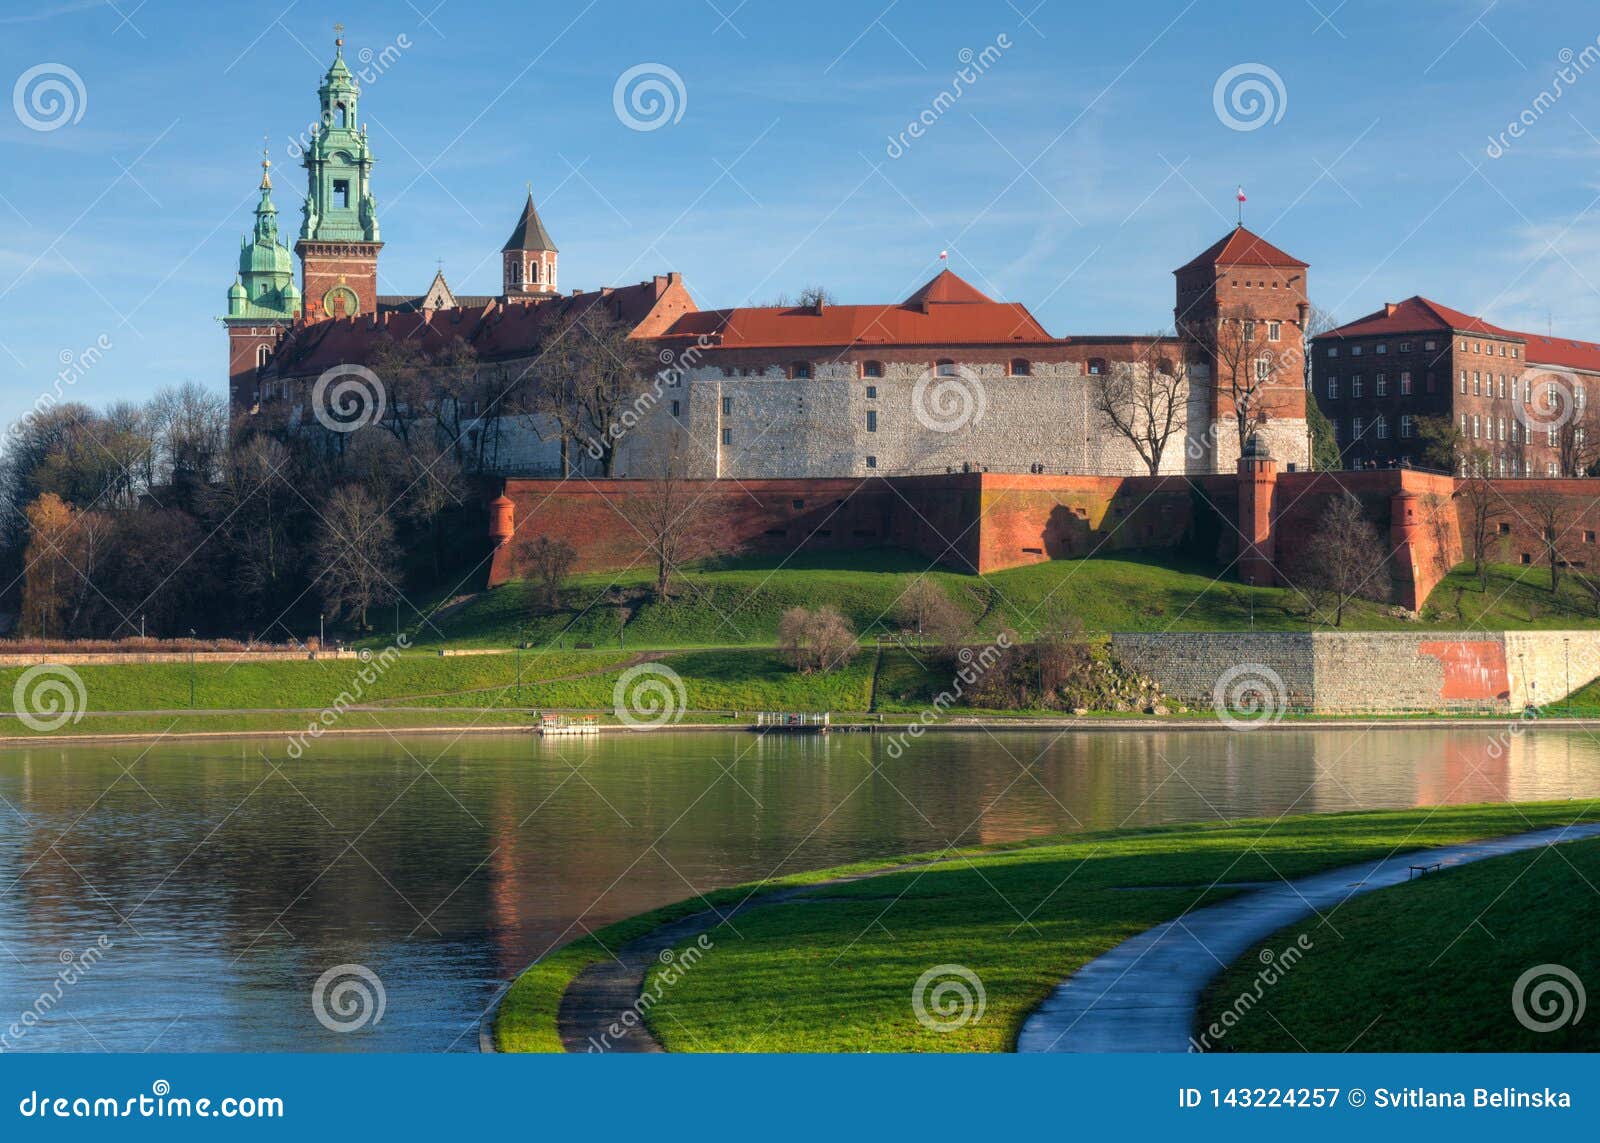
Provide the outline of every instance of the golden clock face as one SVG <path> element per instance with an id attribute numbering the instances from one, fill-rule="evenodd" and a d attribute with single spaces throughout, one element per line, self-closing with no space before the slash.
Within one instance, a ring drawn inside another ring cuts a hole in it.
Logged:
<path id="1" fill-rule="evenodd" d="M 323 309 L 326 315 L 333 318 L 356 315 L 359 311 L 359 301 L 355 292 L 346 285 L 338 285 L 327 291 L 322 300 Z"/>

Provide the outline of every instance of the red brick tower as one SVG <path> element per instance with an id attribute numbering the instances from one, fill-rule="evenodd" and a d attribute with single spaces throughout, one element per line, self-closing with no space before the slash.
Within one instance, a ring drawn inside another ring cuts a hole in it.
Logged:
<path id="1" fill-rule="evenodd" d="M 1267 450 L 1259 435 L 1252 435 L 1237 465 L 1239 479 L 1238 524 L 1241 535 L 1239 567 L 1240 578 L 1243 583 L 1256 586 L 1271 586 L 1278 582 L 1275 566 L 1275 546 L 1273 504 L 1277 475 L 1276 463 Z"/>
<path id="2" fill-rule="evenodd" d="M 1228 471 L 1231 459 L 1242 454 L 1238 409 L 1244 406 L 1245 438 L 1254 432 L 1271 442 L 1271 451 L 1293 468 L 1309 468 L 1309 439 L 1306 427 L 1303 331 L 1308 312 L 1307 263 L 1296 259 L 1241 225 L 1176 272 L 1175 328 L 1190 344 L 1191 359 L 1208 370 L 1214 433 L 1211 467 L 1216 471 Z M 1191 425 L 1191 440 L 1200 435 Z"/>

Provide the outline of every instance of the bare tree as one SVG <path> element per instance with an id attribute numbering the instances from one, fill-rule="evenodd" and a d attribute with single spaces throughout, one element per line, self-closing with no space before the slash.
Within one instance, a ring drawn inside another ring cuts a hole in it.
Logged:
<path id="1" fill-rule="evenodd" d="M 931 636 L 937 645 L 947 647 L 959 644 L 971 632 L 971 617 L 949 597 L 947 592 L 934 581 L 920 576 L 898 600 L 895 609 L 896 620 L 906 629 L 915 631 L 918 636 Z"/>
<path id="2" fill-rule="evenodd" d="M 542 602 L 547 611 L 554 611 L 559 605 L 561 587 L 577 562 L 579 553 L 566 541 L 541 535 L 524 541 L 519 545 L 518 562 L 529 571 L 530 577 L 539 588 Z"/>
<path id="3" fill-rule="evenodd" d="M 355 618 L 359 630 L 366 630 L 368 609 L 393 599 L 393 584 L 398 577 L 398 546 L 394 543 L 394 525 L 369 493 L 357 486 L 348 485 L 335 489 L 321 508 L 323 521 L 316 540 L 316 556 L 320 567 L 318 579 L 324 603 L 332 612 Z"/>
<path id="4" fill-rule="evenodd" d="M 1550 575 L 1550 591 L 1554 596 L 1559 589 L 1562 560 L 1560 552 L 1560 542 L 1570 511 L 1566 498 L 1552 491 L 1538 490 L 1526 497 L 1524 502 L 1532 516 L 1539 533 L 1539 540 Z"/>
<path id="5" fill-rule="evenodd" d="M 856 634 L 844 616 L 835 608 L 825 605 L 813 611 L 802 607 L 788 608 L 779 619 L 779 650 L 788 663 L 802 674 L 827 673 L 847 663 L 859 649 Z"/>
<path id="6" fill-rule="evenodd" d="M 668 597 L 672 578 L 684 564 L 698 558 L 707 549 L 713 514 L 701 491 L 684 479 L 680 459 L 673 453 L 660 464 L 659 475 L 643 480 L 614 506 L 639 536 L 655 568 L 657 598 L 664 599 Z"/>
<path id="7" fill-rule="evenodd" d="M 1556 445 L 1560 473 L 1567 477 L 1582 477 L 1590 475 L 1592 469 L 1600 459 L 1600 425 L 1597 426 L 1595 413 L 1586 400 L 1580 406 L 1575 396 L 1571 414 L 1560 423 L 1556 432 Z"/>
<path id="8" fill-rule="evenodd" d="M 1281 383 L 1282 362 L 1266 337 L 1265 324 L 1251 310 L 1229 305 L 1220 309 L 1216 317 L 1185 322 L 1180 331 L 1199 346 L 1214 366 L 1210 386 L 1235 421 L 1240 453 L 1244 452 L 1250 436 L 1271 418 L 1274 412 L 1273 390 Z"/>
<path id="9" fill-rule="evenodd" d="M 1132 445 L 1152 476 L 1159 474 L 1162 458 L 1170 440 L 1182 425 L 1189 391 L 1189 372 L 1188 365 L 1180 349 L 1177 353 L 1157 353 L 1132 363 L 1119 363 L 1092 378 L 1091 400 L 1109 428 Z"/>
<path id="10" fill-rule="evenodd" d="M 1468 554 L 1473 561 L 1475 576 L 1479 579 L 1481 589 L 1487 591 L 1487 558 L 1492 530 L 1502 498 L 1486 475 L 1472 473 L 1460 484 L 1458 493 L 1467 509 L 1467 528 Z"/>
<path id="11" fill-rule="evenodd" d="M 522 406 L 552 421 L 562 442 L 563 475 L 571 473 L 571 448 L 581 448 L 599 463 L 603 477 L 614 476 L 618 447 L 632 404 L 645 392 L 656 363 L 647 343 L 632 337 L 632 326 L 596 304 L 557 321 L 545 340 Z"/>
<path id="12" fill-rule="evenodd" d="M 1332 500 L 1322 514 L 1316 531 L 1305 546 L 1298 562 L 1296 584 L 1334 613 L 1334 626 L 1341 626 L 1346 607 L 1356 597 L 1377 595 L 1384 585 L 1382 579 L 1385 553 L 1375 526 L 1368 521 L 1358 500 L 1347 493 Z"/>

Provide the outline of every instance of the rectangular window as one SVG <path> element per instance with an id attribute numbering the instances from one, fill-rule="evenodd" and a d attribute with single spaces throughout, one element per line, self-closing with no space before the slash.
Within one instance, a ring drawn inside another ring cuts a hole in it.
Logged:
<path id="1" fill-rule="evenodd" d="M 876 456 L 870 455 L 866 457 L 866 467 L 872 469 L 877 467 L 877 460 Z"/>
<path id="2" fill-rule="evenodd" d="M 1361 374 L 1356 374 L 1351 377 L 1350 391 L 1352 399 L 1360 399 L 1363 394 L 1363 380 Z"/>
<path id="3" fill-rule="evenodd" d="M 1503 399 L 1506 395 L 1506 379 L 1504 374 L 1500 374 L 1498 379 L 1497 394 L 1499 398 Z"/>
<path id="4" fill-rule="evenodd" d="M 338 179 L 333 181 L 333 194 L 335 207 L 341 209 L 349 209 L 350 185 L 348 180 Z"/>
<path id="5" fill-rule="evenodd" d="M 1380 355 L 1386 355 L 1388 350 L 1387 343 L 1378 343 L 1375 348 L 1375 352 Z"/>
<path id="6" fill-rule="evenodd" d="M 1269 360 L 1265 358 L 1259 358 L 1256 363 L 1256 379 L 1263 382 L 1269 380 L 1271 373 Z"/>
<path id="7" fill-rule="evenodd" d="M 866 427 L 868 432 L 877 432 L 877 414 L 876 410 L 869 410 L 866 415 Z"/>
<path id="8" fill-rule="evenodd" d="M 1352 418 L 1352 440 L 1359 441 L 1363 432 L 1363 422 L 1361 417 Z"/>
<path id="9" fill-rule="evenodd" d="M 1360 345 L 1355 345 L 1351 347 L 1351 356 L 1360 356 L 1362 353 L 1363 347 Z"/>
<path id="10" fill-rule="evenodd" d="M 1433 340 L 1424 340 L 1424 351 L 1435 351 L 1437 348 L 1437 342 Z"/>
<path id="11" fill-rule="evenodd" d="M 1400 419 L 1400 437 L 1403 439 L 1410 439 L 1413 435 L 1413 418 L 1409 415 L 1403 415 Z"/>
<path id="12" fill-rule="evenodd" d="M 1472 434 L 1473 439 L 1479 439 L 1480 435 L 1480 416 L 1475 414 L 1472 417 Z"/>
<path id="13" fill-rule="evenodd" d="M 680 416 L 680 401 L 671 401 L 671 415 L 675 418 Z"/>
<path id="14" fill-rule="evenodd" d="M 1412 343 L 1408 342 L 1401 342 L 1399 345 L 1399 352 L 1403 354 L 1411 353 L 1412 349 Z"/>
<path id="15" fill-rule="evenodd" d="M 1336 358 L 1339 354 L 1338 347 L 1334 345 L 1330 345 L 1327 350 L 1327 356 L 1331 358 Z"/>
<path id="16" fill-rule="evenodd" d="M 1327 380 L 1327 395 L 1330 400 L 1335 400 L 1339 398 L 1339 379 L 1335 376 L 1330 376 Z"/>
<path id="17" fill-rule="evenodd" d="M 1386 397 L 1386 374 L 1382 373 L 1378 373 L 1375 377 L 1375 395 L 1379 397 Z"/>
<path id="18" fill-rule="evenodd" d="M 1281 340 L 1281 322 L 1274 321 L 1268 323 L 1268 340 L 1271 342 L 1277 342 Z"/>
<path id="19" fill-rule="evenodd" d="M 866 386 L 866 397 L 869 399 L 875 399 L 877 396 L 877 386 Z"/>
<path id="20" fill-rule="evenodd" d="M 725 417 L 733 414 L 733 398 L 725 396 L 722 400 L 722 413 Z"/>
<path id="21" fill-rule="evenodd" d="M 1380 415 L 1375 422 L 1375 431 L 1377 439 L 1382 440 L 1387 440 L 1389 436 L 1388 423 L 1386 417 Z"/>
<path id="22" fill-rule="evenodd" d="M 1481 395 L 1481 375 L 1479 371 L 1473 371 L 1473 396 Z"/>
<path id="23" fill-rule="evenodd" d="M 721 443 L 725 446 L 731 446 L 732 442 L 732 432 L 731 428 L 726 427 L 721 430 Z"/>
<path id="24" fill-rule="evenodd" d="M 1402 396 L 1411 395 L 1413 390 L 1412 385 L 1412 374 L 1408 371 L 1402 371 L 1400 375 L 1399 384 L 1399 391 Z"/>
<path id="25" fill-rule="evenodd" d="M 1460 393 L 1464 396 L 1467 392 L 1468 376 L 1467 371 L 1463 369 L 1460 375 Z"/>

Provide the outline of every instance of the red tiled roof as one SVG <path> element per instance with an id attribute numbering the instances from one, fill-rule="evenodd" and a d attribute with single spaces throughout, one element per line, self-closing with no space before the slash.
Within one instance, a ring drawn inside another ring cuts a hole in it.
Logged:
<path id="1" fill-rule="evenodd" d="M 839 347 L 853 345 L 929 345 L 1037 343 L 1055 341 L 1022 304 L 995 301 L 946 269 L 902 302 L 879 305 L 825 305 L 819 310 L 815 307 L 747 307 L 691 313 L 680 317 L 667 331 L 666 336 L 716 338 L 719 348 Z"/>
<path id="2" fill-rule="evenodd" d="M 1518 331 L 1502 327 L 1420 296 L 1397 302 L 1322 335 L 1326 337 L 1346 338 L 1432 332 L 1466 333 L 1524 342 L 1524 360 L 1528 363 L 1600 372 L 1600 344 Z"/>
<path id="3" fill-rule="evenodd" d="M 1199 267 L 1246 265 L 1291 268 L 1308 268 L 1308 263 L 1293 257 L 1243 226 L 1239 226 L 1188 263 L 1178 269 L 1178 273 Z"/>

